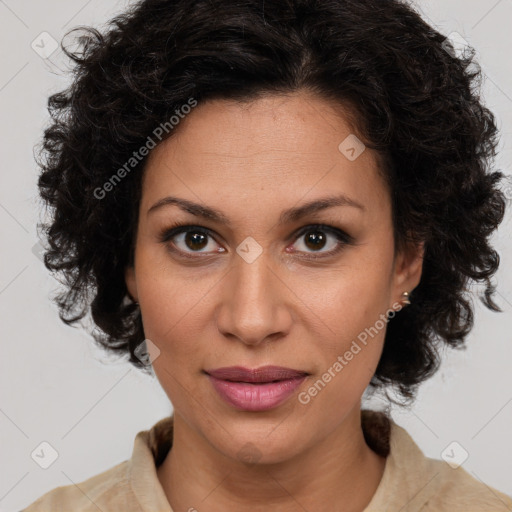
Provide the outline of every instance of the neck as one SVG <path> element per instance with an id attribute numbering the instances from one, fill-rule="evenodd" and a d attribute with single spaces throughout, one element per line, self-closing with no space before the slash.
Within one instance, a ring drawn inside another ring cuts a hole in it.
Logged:
<path id="1" fill-rule="evenodd" d="M 173 510 L 196 510 L 206 509 L 210 512 L 219 512 L 236 508 L 249 512 L 261 512 L 273 509 L 288 512 L 300 510 L 331 511 L 335 508 L 344 512 L 363 512 L 375 493 L 383 474 L 386 460 L 371 450 L 364 440 L 359 406 L 332 432 L 320 442 L 285 461 L 273 464 L 255 464 L 249 465 L 225 456 L 217 450 L 199 433 L 190 428 L 179 414 L 174 413 L 173 445 L 166 458 L 157 470 L 159 480 Z"/>

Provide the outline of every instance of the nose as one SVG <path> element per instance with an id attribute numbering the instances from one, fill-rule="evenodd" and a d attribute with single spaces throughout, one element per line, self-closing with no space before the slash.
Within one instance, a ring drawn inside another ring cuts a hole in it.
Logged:
<path id="1" fill-rule="evenodd" d="M 269 259 L 264 252 L 255 260 L 249 263 L 237 255 L 232 268 L 224 278 L 217 318 L 218 329 L 224 336 L 236 339 L 248 346 L 256 346 L 286 336 L 291 327 L 292 321 L 291 304 L 290 299 L 294 296 L 278 271 L 269 264 Z"/>

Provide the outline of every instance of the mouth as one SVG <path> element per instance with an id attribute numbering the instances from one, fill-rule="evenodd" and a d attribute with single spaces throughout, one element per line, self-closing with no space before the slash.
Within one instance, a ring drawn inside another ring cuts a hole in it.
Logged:
<path id="1" fill-rule="evenodd" d="M 204 372 L 208 376 L 214 388 L 223 400 L 237 409 L 248 411 L 261 411 L 274 408 L 286 401 L 308 376 L 309 372 L 276 366 L 266 366 L 254 369 L 237 366 L 206 370 Z"/>

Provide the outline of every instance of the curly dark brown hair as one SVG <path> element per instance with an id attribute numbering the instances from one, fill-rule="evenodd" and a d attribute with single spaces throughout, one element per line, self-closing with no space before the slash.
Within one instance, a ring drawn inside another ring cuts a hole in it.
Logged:
<path id="1" fill-rule="evenodd" d="M 69 325 L 81 320 L 89 311 L 96 327 L 91 334 L 99 345 L 118 354 L 129 354 L 129 362 L 145 371 L 150 371 L 133 352 L 145 338 L 139 307 L 129 297 L 124 278 L 125 267 L 132 264 L 145 156 L 116 184 L 111 179 L 160 127 L 193 98 L 199 103 L 212 99 L 228 99 L 244 102 L 266 95 L 306 90 L 350 109 L 360 140 L 378 153 L 391 192 L 395 248 L 404 247 L 407 242 L 425 241 L 422 279 L 411 295 L 412 303 L 389 321 L 382 356 L 370 385 L 373 390 L 395 386 L 404 402 L 413 400 L 418 385 L 438 370 L 442 345 L 461 348 L 473 324 L 473 306 L 468 286 L 471 280 L 486 283 L 480 299 L 492 311 L 502 311 L 493 300 L 495 288 L 490 279 L 499 266 L 499 256 L 488 240 L 504 217 L 506 198 L 500 188 L 501 172 L 489 170 L 498 142 L 495 118 L 479 98 L 482 74 L 471 50 L 459 56 L 447 38 L 425 22 L 411 6 L 400 0 L 236 0 L 146 0 L 137 3 L 110 21 L 103 33 L 92 27 L 78 27 L 77 48 L 73 51 L 60 44 L 73 63 L 73 80 L 67 89 L 50 96 L 47 105 L 52 120 L 44 134 L 37 158 L 42 171 L 37 185 L 47 208 L 51 208 L 51 223 L 41 224 L 50 243 L 44 259 L 47 269 L 63 274 L 66 290 L 54 297 L 61 319 Z M 167 129 L 162 140 L 177 131 Z"/>

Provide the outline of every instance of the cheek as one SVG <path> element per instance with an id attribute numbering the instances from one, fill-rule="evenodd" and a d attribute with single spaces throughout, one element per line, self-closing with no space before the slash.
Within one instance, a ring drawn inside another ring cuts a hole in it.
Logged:
<path id="1" fill-rule="evenodd" d="M 390 293 L 389 270 L 374 260 L 371 265 L 348 264 L 333 271 L 318 274 L 310 279 L 297 279 L 295 291 L 303 304 L 302 309 L 310 311 L 315 314 L 318 320 L 327 332 L 327 338 L 335 349 L 339 349 L 351 339 L 357 338 L 358 334 L 373 325 L 389 308 Z"/>
<path id="2" fill-rule="evenodd" d="M 307 404 L 303 414 L 315 410 L 332 428 L 343 414 L 354 407 L 360 400 L 374 374 L 382 353 L 387 323 L 379 319 L 377 314 L 377 321 L 373 320 L 373 315 L 368 316 L 373 321 L 366 321 L 362 313 L 356 313 L 354 317 L 343 314 L 338 316 L 338 325 L 334 330 L 336 334 L 331 333 L 329 341 L 320 345 L 313 356 L 323 363 L 318 366 L 318 373 L 311 378 L 300 399 L 300 404 Z"/>
<path id="3" fill-rule="evenodd" d="M 218 291 L 223 281 L 211 277 L 192 279 L 190 272 L 185 276 L 174 269 L 151 264 L 151 260 L 140 257 L 138 261 L 139 267 L 137 286 L 145 336 L 157 346 L 160 352 L 153 362 L 153 369 L 162 387 L 176 407 L 182 402 L 186 405 L 188 393 L 197 394 L 198 377 L 205 361 L 214 359 L 210 353 L 212 349 L 208 342 L 207 323 L 213 314 L 211 310 L 211 299 Z"/>
<path id="4" fill-rule="evenodd" d="M 222 283 L 216 283 L 220 277 L 201 272 L 199 268 L 194 271 L 186 271 L 171 263 L 169 256 L 162 258 L 160 249 L 149 248 L 141 251 L 137 261 L 137 288 L 146 337 L 164 346 L 160 350 L 167 350 L 170 341 L 177 340 L 189 343 L 172 343 L 177 347 L 181 347 L 185 350 L 191 350 L 191 343 L 198 338 L 194 331 L 200 331 L 200 324 L 205 315 L 205 306 L 210 296 L 218 292 L 219 287 Z"/>
<path id="5" fill-rule="evenodd" d="M 330 392 L 322 392 L 324 402 L 340 403 L 345 397 L 348 401 L 362 393 L 373 376 L 381 355 L 387 326 L 386 313 L 389 308 L 389 284 L 386 279 L 388 274 L 385 268 L 374 265 L 372 270 L 360 268 L 357 272 L 351 267 L 342 275 L 338 272 L 337 277 L 333 275 L 330 280 L 326 280 L 322 289 L 311 295 L 309 306 L 321 321 L 319 329 L 323 334 L 319 337 L 323 342 L 316 344 L 316 357 L 323 363 L 319 369 L 319 377 L 321 381 L 316 387 L 320 389 L 325 382 L 325 387 L 329 387 Z"/>
<path id="6" fill-rule="evenodd" d="M 158 302 L 148 298 L 146 311 L 142 313 L 144 318 L 144 328 L 146 336 L 156 344 L 160 351 L 157 358 L 153 362 L 153 370 L 161 386 L 176 410 L 185 411 L 189 410 L 194 402 L 191 397 L 202 403 L 201 397 L 202 393 L 201 383 L 204 379 L 201 370 L 204 366 L 204 361 L 212 358 L 209 352 L 210 348 L 199 320 L 204 314 L 200 300 L 191 300 L 180 290 L 170 294 L 165 294 L 164 300 Z"/>
<path id="7" fill-rule="evenodd" d="M 172 291 L 164 290 L 162 293 L 140 297 L 143 302 L 142 316 L 145 335 L 157 345 L 160 351 L 159 365 L 165 364 L 167 368 L 178 369 L 191 366 L 198 361 L 198 356 L 205 357 L 208 348 L 205 320 L 210 313 L 205 310 L 206 302 L 201 302 L 205 294 L 189 293 L 184 293 L 179 284 L 174 281 Z"/>

